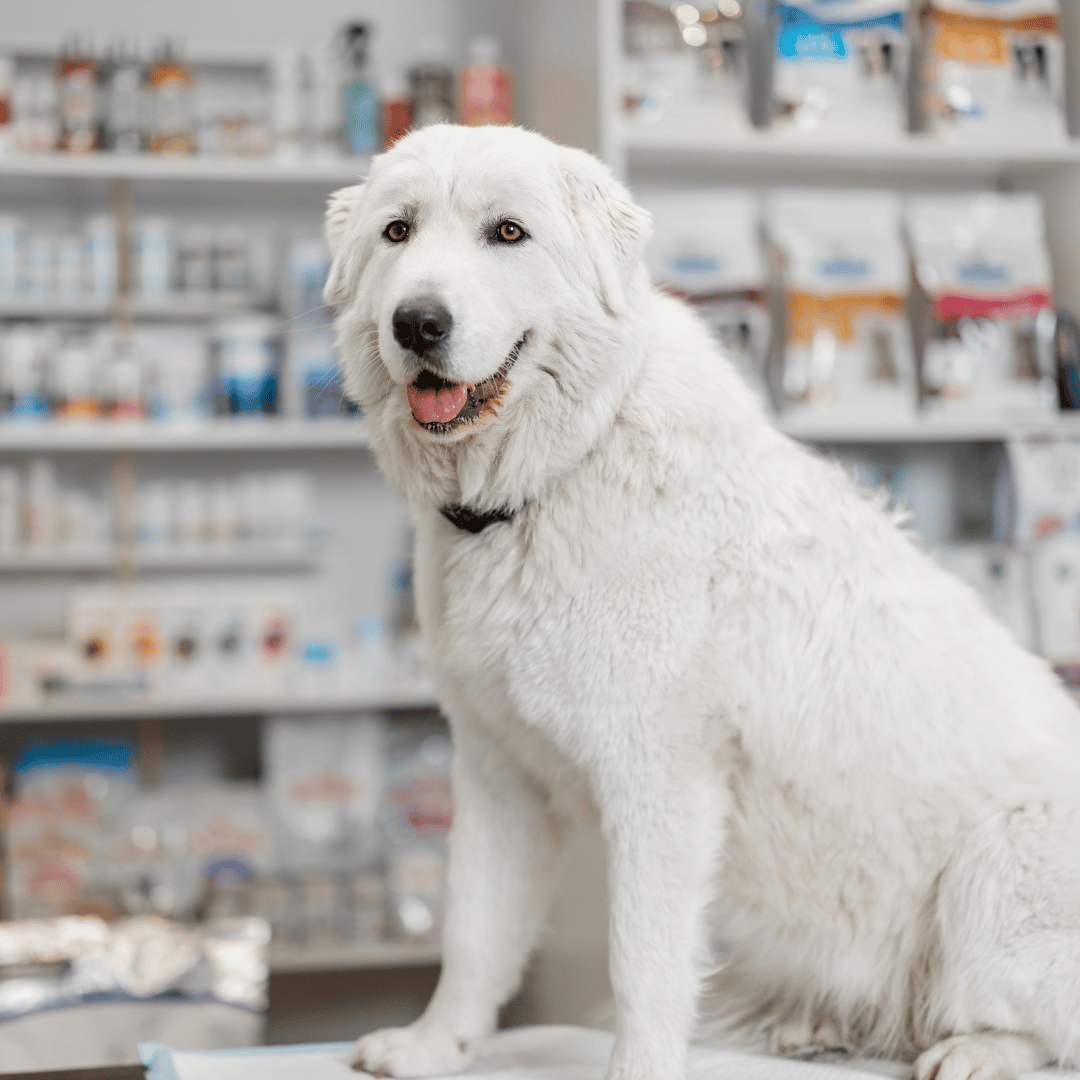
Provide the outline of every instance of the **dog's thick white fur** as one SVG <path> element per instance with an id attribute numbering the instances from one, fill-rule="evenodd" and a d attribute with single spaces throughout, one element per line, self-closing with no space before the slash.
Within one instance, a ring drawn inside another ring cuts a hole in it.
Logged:
<path id="1" fill-rule="evenodd" d="M 374 162 L 368 181 L 333 197 L 326 226 L 334 260 L 326 298 L 338 308 L 338 336 L 348 391 L 362 403 L 379 463 L 415 511 L 418 608 L 455 742 L 455 802 L 443 971 L 433 1000 L 416 1024 L 360 1038 L 357 1066 L 405 1078 L 458 1071 L 517 984 L 543 924 L 568 820 L 595 814 L 607 842 L 616 1038 L 610 1078 L 680 1078 L 703 980 L 720 944 L 720 971 L 710 997 L 727 1017 L 781 1050 L 836 1044 L 915 1058 L 918 1078 L 1002 1080 L 1051 1060 L 1080 1065 L 1080 714 L 1043 662 L 1019 649 L 968 589 L 943 571 L 837 467 L 778 433 L 688 307 L 651 289 L 640 260 L 650 221 L 598 160 L 517 129 L 439 127 L 413 134 Z M 502 368 L 524 339 L 501 393 L 471 421 L 433 428 L 414 419 L 406 389 L 426 367 L 449 384 L 477 384 Z M 421 358 L 395 340 L 395 311 L 418 296 L 438 299 L 454 320 L 434 357 Z M 445 521 L 438 508 L 453 503 L 517 513 L 474 534 Z"/>

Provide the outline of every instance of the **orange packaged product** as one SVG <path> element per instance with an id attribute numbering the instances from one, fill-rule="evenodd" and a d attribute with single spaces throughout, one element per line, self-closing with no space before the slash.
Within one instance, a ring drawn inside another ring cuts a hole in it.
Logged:
<path id="1" fill-rule="evenodd" d="M 1064 106 L 1064 46 L 1059 23 L 1058 0 L 926 0 L 920 14 L 919 98 L 922 126 L 931 132 L 958 140 L 1037 144 L 1067 139 Z"/>

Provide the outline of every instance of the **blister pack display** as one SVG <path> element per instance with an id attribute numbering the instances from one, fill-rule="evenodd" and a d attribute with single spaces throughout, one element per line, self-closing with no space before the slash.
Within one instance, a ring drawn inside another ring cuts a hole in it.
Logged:
<path id="1" fill-rule="evenodd" d="M 919 83 L 920 111 L 923 125 L 936 134 L 962 141 L 986 141 L 1043 145 L 1049 140 L 1064 140 L 1067 136 L 1064 105 L 1064 45 L 1059 26 L 1058 0 L 930 0 L 921 7 Z"/>
<path id="2" fill-rule="evenodd" d="M 908 227 L 918 282 L 931 301 L 920 373 L 923 404 L 931 410 L 1003 419 L 1045 415 L 1058 408 L 1053 355 L 1054 319 L 1050 263 L 1046 247 L 1042 205 L 1036 195 L 983 193 L 975 196 L 914 197 L 909 204 Z"/>
<path id="3" fill-rule="evenodd" d="M 11 802 L 6 831 L 5 914 L 12 918 L 44 918 L 73 911 L 97 912 L 107 907 L 110 884 L 103 870 L 103 843 L 125 801 L 136 789 L 135 761 L 131 747 L 123 741 L 34 744 L 24 749 L 15 767 L 15 799 Z"/>
<path id="4" fill-rule="evenodd" d="M 900 233 L 901 209 L 897 195 L 886 192 L 822 191 L 786 191 L 776 192 L 766 204 L 767 230 L 781 262 L 786 305 L 786 345 L 782 383 L 784 410 L 794 415 L 849 416 L 862 422 L 911 418 L 915 414 L 916 396 L 914 357 L 906 312 L 909 271 Z"/>
<path id="5" fill-rule="evenodd" d="M 646 255 L 650 276 L 657 285 L 689 301 L 705 319 L 724 351 L 763 400 L 769 401 L 763 369 L 769 346 L 770 323 L 766 299 L 767 277 L 760 238 L 760 207 L 758 198 L 749 192 L 690 189 L 667 189 L 662 192 L 638 192 L 635 197 L 653 216 L 654 230 Z"/>
<path id="6" fill-rule="evenodd" d="M 836 134 L 891 135 L 908 130 L 908 95 L 906 90 L 910 52 L 907 0 L 776 0 L 773 75 L 774 128 L 805 132 L 822 131 Z"/>

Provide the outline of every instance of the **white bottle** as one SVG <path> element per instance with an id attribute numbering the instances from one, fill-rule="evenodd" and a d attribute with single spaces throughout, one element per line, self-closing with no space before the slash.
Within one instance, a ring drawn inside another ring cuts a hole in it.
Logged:
<path id="1" fill-rule="evenodd" d="M 0 553 L 10 554 L 18 549 L 20 538 L 19 520 L 20 516 L 20 488 L 18 470 L 13 466 L 0 466 Z"/>
<path id="2" fill-rule="evenodd" d="M 25 509 L 25 536 L 28 545 L 37 548 L 50 548 L 56 545 L 58 538 L 59 514 L 56 474 L 54 462 L 46 458 L 36 458 L 30 461 Z"/>
<path id="3" fill-rule="evenodd" d="M 302 88 L 301 55 L 296 46 L 287 44 L 278 47 L 273 53 L 271 65 L 271 114 L 275 154 L 279 159 L 292 161 L 299 157 L 302 149 Z"/>
<path id="4" fill-rule="evenodd" d="M 115 229 L 112 217 L 108 214 L 99 214 L 91 217 L 86 222 L 85 233 L 87 280 L 87 290 L 91 298 L 100 303 L 106 304 L 111 302 L 115 293 L 117 280 L 117 258 Z"/>

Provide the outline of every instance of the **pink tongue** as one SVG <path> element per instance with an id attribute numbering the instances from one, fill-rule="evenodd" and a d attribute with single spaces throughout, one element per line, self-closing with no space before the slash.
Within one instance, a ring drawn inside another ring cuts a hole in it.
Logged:
<path id="1" fill-rule="evenodd" d="M 466 384 L 459 384 L 452 387 L 438 390 L 430 389 L 418 390 L 411 386 L 407 387 L 408 400 L 415 418 L 422 423 L 445 423 L 454 419 L 463 409 L 467 401 L 469 388 Z"/>

